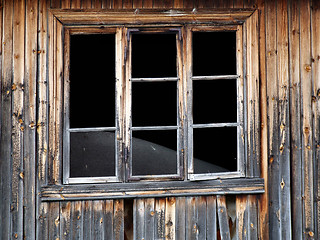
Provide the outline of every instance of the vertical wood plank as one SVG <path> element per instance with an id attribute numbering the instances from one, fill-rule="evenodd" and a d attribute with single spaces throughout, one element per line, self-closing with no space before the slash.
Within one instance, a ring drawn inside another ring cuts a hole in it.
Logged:
<path id="1" fill-rule="evenodd" d="M 83 206 L 83 239 L 91 239 L 92 235 L 93 236 L 92 232 L 93 224 L 92 217 L 93 219 L 93 212 L 92 201 L 84 201 Z"/>
<path id="2" fill-rule="evenodd" d="M 176 234 L 175 239 L 178 240 L 184 240 L 186 235 L 185 236 L 186 228 L 186 198 L 184 197 L 177 197 L 176 200 L 176 205 L 175 210 L 176 208 L 175 217 L 175 232 Z"/>
<path id="3" fill-rule="evenodd" d="M 112 9 L 113 7 L 113 1 L 111 0 L 102 0 L 102 8 L 105 9 Z"/>
<path id="4" fill-rule="evenodd" d="M 306 235 L 302 238 L 310 238 L 309 232 L 314 236 L 314 202 L 313 165 L 313 142 L 312 113 L 312 86 L 311 45 L 311 34 L 310 30 L 311 22 L 311 14 L 310 1 L 302 0 L 300 7 L 300 43 L 303 48 L 300 57 L 301 89 L 301 104 L 302 144 L 302 153 L 303 163 L 302 167 L 303 171 L 303 210 L 304 226 L 303 233 Z"/>
<path id="5" fill-rule="evenodd" d="M 80 9 L 81 7 L 81 0 L 71 0 L 71 8 L 74 9 Z"/>
<path id="6" fill-rule="evenodd" d="M 43 229 L 48 229 L 48 222 L 45 214 L 48 212 L 49 204 L 41 203 L 40 195 L 41 187 L 47 183 L 48 145 L 48 138 L 47 132 L 48 128 L 47 113 L 48 110 L 47 105 L 48 100 L 47 95 L 48 86 L 47 71 L 47 33 L 47 17 L 48 17 L 47 13 L 48 1 L 40 1 L 38 9 L 38 46 L 37 50 L 38 56 L 37 63 L 38 61 L 37 72 L 37 121 L 36 125 L 37 141 L 37 183 L 36 181 L 37 187 L 37 200 L 36 198 L 37 206 L 36 210 L 37 218 L 36 230 L 37 234 L 37 239 L 45 239 L 47 236 L 43 234 L 47 232 Z"/>
<path id="7" fill-rule="evenodd" d="M 83 202 L 81 201 L 74 201 L 72 202 L 71 203 L 71 214 L 70 221 L 71 219 L 70 226 L 70 239 L 84 239 L 83 236 L 83 227 L 84 229 L 83 222 L 83 210 L 82 205 L 83 207 Z"/>
<path id="8" fill-rule="evenodd" d="M 260 48 L 259 54 L 260 58 L 259 65 L 260 63 L 260 101 L 261 123 L 261 176 L 265 182 L 265 186 L 267 186 L 269 181 L 268 176 L 268 129 L 267 125 L 268 121 L 267 112 L 267 92 L 266 69 L 266 27 L 265 0 L 257 0 L 258 9 L 260 10 L 260 16 L 259 20 L 260 30 L 259 34 L 260 38 L 259 40 Z M 259 199 L 259 236 L 263 239 L 269 239 L 269 226 L 268 222 L 269 210 L 269 198 L 268 200 L 269 192 L 269 188 L 265 187 L 265 192 Z"/>
<path id="9" fill-rule="evenodd" d="M 12 193 L 11 212 L 11 226 L 12 236 L 17 239 L 23 239 L 23 183 L 24 179 L 23 164 L 23 141 L 25 125 L 24 112 L 24 73 L 25 69 L 24 65 L 25 49 L 24 45 L 25 37 L 25 5 L 23 1 L 15 1 L 13 6 L 14 10 L 13 17 L 13 73 L 12 96 L 12 112 L 13 116 L 12 121 L 12 157 L 6 160 L 12 159 L 12 168 L 11 189 Z"/>
<path id="10" fill-rule="evenodd" d="M 163 8 L 164 4 L 164 0 L 153 0 L 153 8 Z"/>
<path id="11" fill-rule="evenodd" d="M 197 221 L 198 219 L 196 207 L 196 197 L 187 197 L 186 200 L 186 239 L 198 239 L 198 225 Z"/>
<path id="12" fill-rule="evenodd" d="M 174 6 L 172 7 L 177 8 L 183 8 L 183 0 L 176 0 L 172 1 L 175 2 L 173 4 Z"/>
<path id="13" fill-rule="evenodd" d="M 236 219 L 236 225 L 237 239 L 241 240 L 246 239 L 247 239 L 248 226 L 248 222 L 247 203 L 247 197 L 245 196 L 237 196 L 236 199 L 236 212 L 237 210 Z"/>
<path id="14" fill-rule="evenodd" d="M 38 206 L 39 210 L 38 210 L 37 229 L 37 239 L 47 239 L 48 237 L 49 226 L 48 215 L 49 203 L 45 202 L 44 202 L 39 205 Z"/>
<path id="15" fill-rule="evenodd" d="M 266 14 L 266 52 L 267 56 L 266 60 L 267 84 L 268 124 L 268 138 L 269 144 L 268 148 L 269 150 L 268 154 L 269 172 L 269 183 L 268 188 L 272 190 L 269 195 L 269 209 L 270 239 L 281 239 L 280 230 L 280 221 L 279 217 L 280 207 L 280 198 L 279 194 L 280 190 L 279 161 L 279 149 L 280 145 L 278 140 L 279 134 L 279 125 L 280 127 L 278 116 L 279 112 L 278 103 L 278 92 L 277 69 L 277 30 L 276 14 L 277 10 L 276 3 L 275 1 L 265 2 Z"/>
<path id="16" fill-rule="evenodd" d="M 116 207 L 116 209 L 114 209 L 114 200 L 104 200 L 103 203 L 103 225 L 102 223 L 103 229 L 101 230 L 102 232 L 102 239 L 115 239 L 114 236 L 114 231 L 116 227 L 120 227 L 121 230 L 121 223 L 120 221 L 120 226 L 116 226 L 114 225 L 115 223 L 114 221 L 116 216 L 115 214 L 115 210 L 119 209 L 119 202 L 117 202 Z"/>
<path id="17" fill-rule="evenodd" d="M 218 195 L 217 198 L 217 208 L 219 224 L 220 231 L 220 235 L 222 240 L 230 240 L 229 220 L 228 217 L 226 202 L 226 197 L 224 196 Z"/>
<path id="18" fill-rule="evenodd" d="M 92 0 L 92 8 L 97 9 L 101 9 L 102 7 L 102 0 Z"/>
<path id="19" fill-rule="evenodd" d="M 58 202 L 51 202 L 49 203 L 48 214 L 48 232 L 47 239 L 60 239 L 60 203 Z"/>
<path id="20" fill-rule="evenodd" d="M 72 233 L 71 235 L 72 228 L 71 226 L 73 222 L 71 217 L 72 205 L 70 201 L 68 202 L 63 201 L 63 202 L 60 203 L 60 239 L 71 239 Z"/>
<path id="21" fill-rule="evenodd" d="M 1 136 L 0 158 L 2 159 L 1 164 L 1 197 L 0 195 L 1 202 L 0 209 L 2 218 L 7 220 L 3 221 L 1 227 L 2 229 L 0 237 L 3 239 L 11 239 L 11 233 L 10 229 L 11 217 L 10 211 L 11 207 L 11 178 L 12 164 L 10 160 L 11 159 L 12 145 L 11 141 L 12 127 L 11 128 L 12 120 L 12 111 L 11 107 L 12 97 L 12 70 L 13 48 L 12 44 L 13 30 L 13 1 L 4 1 L 3 8 L 3 37 L 1 42 L 2 48 L 2 56 L 1 60 L 2 64 L 1 69 Z"/>
<path id="22" fill-rule="evenodd" d="M 165 233 L 166 227 L 165 229 L 165 225 L 166 207 L 165 209 L 166 200 L 163 198 L 157 198 L 155 201 L 155 214 L 156 212 L 155 221 L 155 233 L 154 238 L 157 239 L 165 239 Z"/>
<path id="23" fill-rule="evenodd" d="M 197 204 L 196 202 L 197 208 L 198 223 L 197 225 L 198 235 L 198 239 L 207 239 L 207 233 L 206 229 L 207 225 L 207 217 L 206 219 L 207 213 L 207 205 L 206 196 L 199 196 L 197 199 Z"/>
<path id="24" fill-rule="evenodd" d="M 113 239 L 118 240 L 120 240 L 124 239 L 124 200 L 122 199 L 116 199 L 118 200 L 114 200 L 114 204 L 113 219 Z"/>
<path id="25" fill-rule="evenodd" d="M 293 239 L 302 239 L 302 216 L 301 218 L 302 210 L 302 170 L 301 172 L 302 162 L 301 134 L 299 134 L 301 131 L 301 110 L 300 97 L 301 93 L 300 84 L 300 20 L 300 1 L 289 1 L 288 13 L 289 15 L 289 54 L 290 90 L 290 112 L 291 118 L 290 127 L 291 135 L 290 133 L 291 150 L 291 169 L 292 181 L 291 185 L 292 201 L 292 219 L 295 219 L 292 222 L 292 233 Z"/>
<path id="26" fill-rule="evenodd" d="M 123 5 L 123 4 L 122 0 L 113 0 L 114 8 L 115 9 L 122 9 Z"/>
<path id="27" fill-rule="evenodd" d="M 138 240 L 140 239 L 144 239 L 145 237 L 145 203 L 144 199 L 140 199 L 140 198 L 134 200 L 133 217 L 133 231 L 134 239 Z"/>
<path id="28" fill-rule="evenodd" d="M 144 7 L 143 6 L 143 0 L 134 0 L 132 1 L 133 3 L 133 8 L 135 9 Z"/>
<path id="29" fill-rule="evenodd" d="M 175 213 L 176 201 L 175 197 L 168 197 L 167 199 L 166 197 L 166 201 L 165 220 L 165 235 L 166 239 L 170 240 L 175 239 L 175 224 L 176 222 L 175 217 Z"/>
<path id="30" fill-rule="evenodd" d="M 206 199 L 207 202 L 206 207 L 207 205 L 206 214 L 206 231 L 207 239 L 213 239 L 217 238 L 217 217 L 216 196 L 207 196 Z"/>
<path id="31" fill-rule="evenodd" d="M 71 0 L 61 0 L 61 8 L 64 9 L 70 9 L 71 5 Z"/>
<path id="32" fill-rule="evenodd" d="M 133 0 L 123 0 L 122 3 L 123 10 L 124 9 L 132 9 L 133 7 Z"/>
<path id="33" fill-rule="evenodd" d="M 279 93 L 279 138 L 279 159 L 280 167 L 279 165 L 280 182 L 278 183 L 280 186 L 280 215 L 281 237 L 283 239 L 291 239 L 291 199 L 290 194 L 291 190 L 290 161 L 290 139 L 289 100 L 289 68 L 288 64 L 289 59 L 288 44 L 289 39 L 288 38 L 288 2 L 284 0 L 277 3 L 277 66 Z"/>
<path id="34" fill-rule="evenodd" d="M 320 2 L 312 0 L 312 17 L 311 21 L 312 27 L 311 29 L 312 33 L 312 64 L 313 62 L 312 70 L 313 80 L 312 109 L 313 113 L 314 145 L 314 157 L 315 167 L 314 171 L 315 185 L 315 196 L 317 199 L 315 207 L 316 207 L 315 213 L 316 225 L 314 237 L 320 239 L 320 48 L 319 44 L 320 34 L 319 24 L 320 20 Z"/>
<path id="35" fill-rule="evenodd" d="M 145 200 L 145 220 L 144 218 L 145 226 L 145 239 L 152 239 L 154 238 L 155 226 L 155 199 L 153 198 L 148 198 L 146 199 Z"/>
<path id="36" fill-rule="evenodd" d="M 82 0 L 82 4 L 81 5 L 82 9 L 91 9 L 92 7 L 92 0 Z"/>
<path id="37" fill-rule="evenodd" d="M 37 1 L 28 0 L 26 3 L 26 33 L 25 40 L 26 38 L 25 49 L 25 82 L 24 89 L 25 93 L 24 100 L 25 104 L 24 115 L 25 122 L 24 141 L 23 143 L 24 147 L 24 211 L 24 237 L 28 239 L 35 239 L 35 233 L 36 225 L 35 227 L 36 209 L 36 171 L 35 173 L 36 165 L 36 115 L 36 92 L 37 70 L 37 31 L 38 5 Z"/>

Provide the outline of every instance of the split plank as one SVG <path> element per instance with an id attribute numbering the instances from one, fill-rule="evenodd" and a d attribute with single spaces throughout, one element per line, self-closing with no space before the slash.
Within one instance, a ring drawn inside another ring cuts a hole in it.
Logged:
<path id="1" fill-rule="evenodd" d="M 227 210 L 226 201 L 226 196 L 218 195 L 217 198 L 217 210 L 219 222 L 220 235 L 222 240 L 228 240 L 232 239 L 230 237 L 229 222 Z"/>
<path id="2" fill-rule="evenodd" d="M 269 219 L 270 239 L 281 239 L 281 229 L 279 216 L 280 206 L 280 181 L 281 183 L 279 172 L 279 146 L 280 148 L 279 139 L 279 108 L 278 104 L 279 100 L 278 93 L 277 68 L 277 36 L 277 26 L 276 15 L 277 9 L 275 1 L 269 1 L 265 3 L 266 13 L 266 53 L 267 55 L 266 60 L 267 84 L 268 124 L 268 142 L 269 140 L 268 153 L 269 175 L 268 188 L 273 190 L 269 194 Z"/>

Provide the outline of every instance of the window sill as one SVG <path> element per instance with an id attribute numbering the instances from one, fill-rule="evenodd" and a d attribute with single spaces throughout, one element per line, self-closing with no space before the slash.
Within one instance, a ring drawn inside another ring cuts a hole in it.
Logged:
<path id="1" fill-rule="evenodd" d="M 255 194 L 264 193 L 264 180 L 261 178 L 239 178 L 235 179 L 220 179 L 205 181 L 183 182 L 185 181 L 174 182 L 124 183 L 114 184 L 116 183 L 105 184 L 57 185 L 50 185 L 42 187 L 41 192 L 41 197 L 42 201 L 83 200 L 107 199 L 124 198 L 147 197 L 189 196 L 200 195 L 242 194 Z"/>

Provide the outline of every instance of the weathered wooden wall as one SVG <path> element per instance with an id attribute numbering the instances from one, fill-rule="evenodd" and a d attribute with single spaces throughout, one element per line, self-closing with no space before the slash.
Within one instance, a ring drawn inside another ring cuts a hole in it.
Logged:
<path id="1" fill-rule="evenodd" d="M 47 113 L 52 100 L 47 92 L 48 76 L 48 57 L 47 8 L 101 8 L 105 9 L 158 8 L 258 8 L 260 16 L 260 73 L 261 175 L 265 178 L 266 193 L 259 196 L 237 196 L 237 230 L 239 239 L 289 239 L 320 239 L 320 184 L 319 179 L 320 163 L 320 0 L 280 0 L 276 1 L 248 0 L 209 1 L 205 0 L 149 0 L 76 0 L 62 1 L 2 0 L 0 13 L 1 93 L 1 144 L 0 161 L 1 185 L 0 208 L 0 239 L 75 239 L 80 236 L 87 240 L 91 235 L 98 239 L 109 239 L 108 235 L 120 240 L 123 236 L 123 200 L 113 200 L 42 202 L 39 196 L 40 186 L 46 184 L 46 165 L 54 153 L 48 144 L 48 137 L 52 137 L 53 130 L 48 128 Z M 216 230 L 216 211 L 222 237 L 228 235 L 224 212 L 225 203 L 224 197 L 209 196 L 205 197 L 153 198 L 134 200 L 134 231 L 138 239 L 151 239 L 150 235 L 162 238 L 172 239 L 174 234 L 178 239 L 209 239 Z"/>

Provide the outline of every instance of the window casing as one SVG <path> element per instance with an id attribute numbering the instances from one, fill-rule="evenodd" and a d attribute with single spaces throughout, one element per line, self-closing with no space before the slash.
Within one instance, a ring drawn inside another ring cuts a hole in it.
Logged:
<path id="1" fill-rule="evenodd" d="M 158 181 L 168 189 L 175 188 L 169 193 L 177 195 L 194 194 L 193 188 L 198 184 L 193 180 L 212 180 L 206 185 L 197 189 L 198 193 L 211 194 L 218 191 L 216 184 L 222 185 L 226 189 L 222 192 L 250 193 L 263 191 L 263 180 L 249 180 L 253 178 L 259 179 L 259 85 L 258 49 L 254 42 L 258 42 L 257 29 L 257 12 L 250 10 L 233 11 L 228 13 L 218 12 L 177 13 L 169 12 L 145 12 L 141 10 L 137 16 L 136 12 L 122 13 L 87 13 L 51 10 L 53 22 L 51 30 L 53 36 L 49 49 L 49 55 L 57 58 L 49 67 L 49 92 L 57 104 L 50 108 L 49 115 L 52 119 L 49 124 L 49 128 L 55 123 L 63 123 L 55 129 L 61 138 L 49 134 L 49 142 L 56 144 L 51 148 L 54 150 L 53 159 L 48 162 L 49 169 L 48 182 L 52 182 L 58 186 L 60 181 L 64 184 L 72 184 L 58 191 L 67 191 L 74 184 L 91 183 L 101 183 L 102 190 L 105 182 L 110 190 L 119 191 L 123 197 L 123 188 L 132 191 L 150 191 L 150 196 L 156 196 L 152 185 L 159 189 Z M 83 128 L 70 128 L 69 122 L 70 110 L 70 35 L 115 34 L 115 126 L 108 127 L 87 129 Z M 114 176 L 76 177 L 70 176 L 70 133 L 84 132 L 88 130 L 94 132 L 115 132 L 115 167 Z M 131 76 L 132 44 L 132 36 L 146 33 L 153 34 L 157 33 L 165 34 L 170 32 L 176 36 L 176 77 L 137 77 Z M 177 131 L 177 166 L 175 174 L 150 175 L 133 173 L 132 150 L 132 142 L 135 132 L 149 131 Z M 177 125 L 138 126 L 132 125 L 132 98 L 134 84 L 149 84 L 161 82 L 177 82 Z M 194 130 L 222 129 L 236 128 L 237 142 L 237 165 L 235 171 L 203 173 L 194 172 L 193 153 L 193 139 Z M 192 34 L 200 32 L 230 32 L 236 34 L 236 74 L 206 75 L 193 75 L 192 62 Z M 193 86 L 194 82 L 212 82 L 222 80 L 236 82 L 236 106 L 237 118 L 235 122 L 216 122 L 194 123 L 192 118 Z M 53 194 L 55 186 L 43 188 L 42 194 L 49 199 L 56 199 L 58 195 Z M 78 194 L 75 187 L 72 194 Z M 142 183 L 149 180 L 148 186 Z M 245 183 L 250 183 L 250 189 Z M 105 197 L 108 193 L 101 193 Z M 114 197 L 116 193 L 109 195 Z"/>

